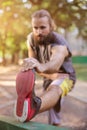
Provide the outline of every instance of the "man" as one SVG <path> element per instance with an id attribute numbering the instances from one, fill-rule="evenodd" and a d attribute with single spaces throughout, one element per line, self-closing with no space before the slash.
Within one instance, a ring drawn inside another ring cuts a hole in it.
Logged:
<path id="1" fill-rule="evenodd" d="M 27 71 L 31 69 L 33 69 L 39 74 L 44 77 L 44 82 L 43 86 L 45 91 L 43 93 L 41 97 L 38 98 L 41 100 L 40 106 L 38 110 L 38 112 L 42 112 L 48 110 L 49 110 L 49 123 L 53 125 L 59 125 L 60 123 L 59 115 L 60 109 L 61 98 L 67 95 L 70 90 L 74 87 L 75 81 L 76 80 L 74 68 L 72 66 L 71 55 L 72 55 L 68 44 L 66 40 L 60 35 L 56 32 L 54 32 L 54 25 L 55 25 L 48 11 L 42 9 L 35 12 L 32 16 L 32 26 L 33 32 L 28 35 L 27 43 L 28 47 L 28 52 L 29 58 L 25 59 L 24 62 L 24 66 L 22 71 Z M 32 118 L 34 117 L 32 114 Z"/>

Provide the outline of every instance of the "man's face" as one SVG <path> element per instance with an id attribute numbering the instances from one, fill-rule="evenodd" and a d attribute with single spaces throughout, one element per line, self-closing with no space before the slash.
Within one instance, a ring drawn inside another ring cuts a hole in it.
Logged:
<path id="1" fill-rule="evenodd" d="M 45 16 L 46 17 L 38 18 L 32 18 L 32 25 L 34 36 L 36 41 L 40 43 L 43 42 L 51 31 L 51 28 L 47 17 Z"/>

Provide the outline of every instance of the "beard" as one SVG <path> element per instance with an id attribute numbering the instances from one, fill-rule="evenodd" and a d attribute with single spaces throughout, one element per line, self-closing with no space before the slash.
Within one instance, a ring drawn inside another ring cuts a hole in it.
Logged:
<path id="1" fill-rule="evenodd" d="M 37 36 L 34 36 L 34 40 L 37 45 L 42 45 L 46 44 L 46 43 L 48 40 L 50 36 L 50 32 L 48 35 L 44 36 L 41 34 Z"/>

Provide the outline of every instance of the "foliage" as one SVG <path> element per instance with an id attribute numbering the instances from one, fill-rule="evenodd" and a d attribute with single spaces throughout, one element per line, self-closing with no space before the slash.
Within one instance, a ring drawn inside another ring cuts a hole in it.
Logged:
<path id="1" fill-rule="evenodd" d="M 42 9 L 47 9 L 51 14 L 58 28 L 56 29 L 60 28 L 67 29 L 74 25 L 75 26 L 79 29 L 79 35 L 82 35 L 86 40 L 87 36 L 87 0 L 55 0 L 53 3 L 53 0 L 48 0 L 50 1 L 44 0 L 4 0 L 0 0 L 0 55 L 2 54 L 3 61 L 6 60 L 6 55 L 10 55 L 12 59 L 18 58 L 20 57 L 22 58 L 27 56 L 27 53 L 24 53 L 28 50 L 27 49 L 25 44 L 27 35 L 31 30 L 31 15 L 35 10 Z M 12 62 L 14 62 L 13 59 Z"/>

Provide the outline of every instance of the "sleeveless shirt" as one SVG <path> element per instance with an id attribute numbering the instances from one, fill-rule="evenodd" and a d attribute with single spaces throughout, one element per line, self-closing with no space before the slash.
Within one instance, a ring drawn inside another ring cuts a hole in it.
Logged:
<path id="1" fill-rule="evenodd" d="M 64 38 L 64 37 L 56 32 L 51 32 L 43 44 L 39 45 L 38 43 L 38 45 L 36 44 L 33 36 L 33 32 L 29 34 L 27 38 L 28 42 L 27 42 L 31 47 L 35 54 L 37 60 L 41 63 L 45 63 L 51 60 L 50 59 L 50 58 L 52 54 L 51 52 L 51 48 L 54 46 L 64 45 L 66 46 L 69 53 L 69 55 L 65 58 L 63 63 L 58 71 L 58 73 L 65 73 L 69 74 L 69 78 L 74 81 L 73 82 L 74 84 L 76 80 L 76 76 L 75 71 L 72 64 L 72 60 L 71 58 L 72 56 L 70 48 L 68 43 Z"/>

